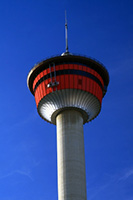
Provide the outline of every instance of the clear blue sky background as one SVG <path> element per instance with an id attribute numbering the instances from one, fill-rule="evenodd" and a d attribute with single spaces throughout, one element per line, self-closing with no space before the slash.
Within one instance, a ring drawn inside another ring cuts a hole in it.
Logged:
<path id="1" fill-rule="evenodd" d="M 64 11 L 67 10 L 68 26 L 69 48 L 70 52 L 95 58 L 104 64 L 109 72 L 110 76 L 110 82 L 107 93 L 103 101 L 102 110 L 99 116 L 93 121 L 84 126 L 86 166 L 87 194 L 88 200 L 133 200 L 133 95 L 133 59 L 132 55 L 133 51 L 133 0 L 111 0 L 107 1 L 103 0 L 54 0 L 49 1 L 43 0 L 25 0 L 21 1 L 17 0 L 0 0 L 0 76 L 0 95 L 1 93 L 0 103 L 0 200 L 57 200 L 57 177 L 56 144 L 56 127 L 47 123 L 41 119 L 37 113 L 34 99 L 27 87 L 26 82 L 28 73 L 35 63 L 53 55 L 61 54 L 65 50 L 64 27 Z"/>

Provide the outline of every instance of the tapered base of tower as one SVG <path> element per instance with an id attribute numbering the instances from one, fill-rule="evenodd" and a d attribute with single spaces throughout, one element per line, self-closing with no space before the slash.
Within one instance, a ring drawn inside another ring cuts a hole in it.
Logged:
<path id="1" fill-rule="evenodd" d="M 64 110 L 56 117 L 57 133 L 57 147 L 58 169 L 58 199 L 61 200 L 86 200 L 86 186 L 85 165 L 84 145 L 83 124 L 83 118 L 81 113 L 75 110 Z"/>

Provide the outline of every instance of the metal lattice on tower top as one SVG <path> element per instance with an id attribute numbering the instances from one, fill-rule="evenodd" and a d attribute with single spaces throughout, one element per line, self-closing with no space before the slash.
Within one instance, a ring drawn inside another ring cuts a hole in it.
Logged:
<path id="1" fill-rule="evenodd" d="M 27 80 L 27 84 L 30 91 L 34 95 L 38 112 L 41 117 L 48 122 L 52 123 L 57 125 L 57 143 L 58 165 L 58 192 L 59 200 L 86 200 L 86 191 L 85 168 L 84 152 L 83 129 L 83 124 L 87 123 L 96 117 L 99 113 L 101 109 L 102 99 L 106 93 L 109 82 L 109 76 L 107 71 L 104 66 L 100 63 L 93 59 L 82 56 L 74 55 L 70 54 L 68 50 L 67 27 L 67 20 L 65 24 L 66 34 L 66 52 L 60 56 L 52 57 L 39 63 L 29 72 Z"/>

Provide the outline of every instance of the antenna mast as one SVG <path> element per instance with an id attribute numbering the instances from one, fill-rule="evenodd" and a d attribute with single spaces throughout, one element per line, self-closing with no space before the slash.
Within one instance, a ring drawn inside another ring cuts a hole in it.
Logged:
<path id="1" fill-rule="evenodd" d="M 68 29 L 67 22 L 66 9 L 65 12 L 65 35 L 66 47 L 66 51 L 60 55 L 62 56 L 73 55 L 69 53 L 68 48 Z"/>
<path id="2" fill-rule="evenodd" d="M 67 23 L 67 19 L 66 10 L 65 13 L 65 32 L 66 46 L 66 53 L 70 52 L 68 50 L 68 32 Z"/>

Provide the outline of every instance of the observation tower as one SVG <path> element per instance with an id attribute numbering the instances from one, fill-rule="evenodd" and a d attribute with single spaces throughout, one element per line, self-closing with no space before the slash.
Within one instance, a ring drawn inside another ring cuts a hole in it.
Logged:
<path id="1" fill-rule="evenodd" d="M 99 113 L 101 109 L 102 100 L 107 91 L 107 87 L 109 82 L 109 76 L 107 71 L 103 65 L 95 60 L 86 57 L 74 55 L 70 54 L 68 50 L 67 27 L 67 22 L 65 23 L 66 37 L 66 51 L 62 55 L 50 58 L 39 63 L 29 72 L 27 80 L 27 84 L 29 89 L 35 98 L 38 113 L 44 120 L 48 122 L 56 125 L 57 129 L 57 142 L 58 176 L 58 200 L 86 200 L 86 187 L 85 164 L 84 147 L 83 124 L 84 124 L 94 119 Z"/>

